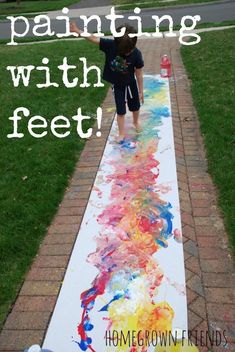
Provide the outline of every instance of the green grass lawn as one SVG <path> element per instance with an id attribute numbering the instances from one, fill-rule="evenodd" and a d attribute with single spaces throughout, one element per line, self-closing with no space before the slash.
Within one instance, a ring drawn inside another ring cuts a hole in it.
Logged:
<path id="1" fill-rule="evenodd" d="M 25 137 L 21 139 L 8 139 L 7 134 L 12 132 L 12 122 L 8 119 L 16 108 L 21 106 L 26 107 L 31 111 L 31 115 L 40 115 L 45 117 L 50 121 L 55 115 L 62 115 L 69 117 L 75 115 L 78 107 L 82 108 L 82 115 L 95 116 L 96 108 L 100 106 L 107 92 L 107 85 L 103 88 L 76 88 L 68 89 L 63 86 L 56 88 L 39 89 L 35 87 L 36 83 L 44 82 L 44 75 L 40 72 L 33 73 L 31 82 L 29 87 L 13 88 L 9 72 L 4 68 L 8 65 L 25 65 L 32 64 L 36 66 L 41 64 L 41 59 L 45 56 L 51 59 L 50 65 L 53 81 L 62 85 L 61 73 L 56 67 L 62 63 L 63 57 L 68 56 L 68 63 L 78 65 L 80 57 L 86 56 L 89 66 L 94 64 L 103 67 L 103 56 L 96 46 L 85 41 L 61 42 L 26 46 L 12 47 L 0 46 L 0 70 L 1 74 L 0 87 L 1 112 L 0 119 L 0 212 L 0 249 L 1 253 L 0 280 L 0 325 L 2 325 L 10 306 L 13 301 L 32 260 L 36 254 L 40 243 L 45 234 L 59 203 L 62 199 L 63 194 L 85 141 L 79 138 L 75 130 L 75 122 L 73 125 L 72 134 L 64 139 L 58 139 L 51 134 L 42 139 L 36 139 L 30 136 L 27 130 L 27 124 L 28 118 L 24 117 L 20 124 Z M 79 64 L 79 69 L 69 75 L 70 79 L 77 76 L 82 83 L 82 64 Z M 94 82 L 95 74 L 91 73 L 90 81 Z M 83 125 L 87 128 L 92 124 L 94 120 Z"/>
<path id="2" fill-rule="evenodd" d="M 39 13 L 35 13 L 35 11 L 32 15 L 31 13 L 27 13 L 21 14 L 26 18 L 30 18 L 28 19 L 34 18 L 38 15 L 42 13 L 41 12 Z M 0 21 L 10 21 L 6 18 L 9 16 L 13 16 L 11 15 L 16 16 L 13 14 L 3 14 L 5 15 L 0 15 Z M 19 15 L 21 15 L 20 13 Z"/>
<path id="3" fill-rule="evenodd" d="M 11 14 L 25 13 L 34 12 L 39 12 L 55 10 L 60 10 L 64 7 L 68 6 L 75 3 L 77 3 L 81 0 L 74 1 L 76 0 L 42 0 L 30 1 L 25 0 L 21 1 L 19 6 L 18 7 L 16 2 L 2 3 L 0 3 L 0 15 Z"/>
<path id="4" fill-rule="evenodd" d="M 189 4 L 208 2 L 212 2 L 216 0 L 183 0 L 169 1 L 165 2 L 157 0 L 128 0 L 130 1 L 124 0 L 112 0 L 113 4 L 116 5 L 117 8 L 121 10 L 127 10 L 132 9 L 137 6 L 141 8 L 148 8 L 159 7 L 172 6 L 184 4 L 186 5 Z"/>
<path id="5" fill-rule="evenodd" d="M 207 151 L 209 170 L 218 189 L 219 204 L 223 213 L 227 230 L 229 234 L 234 250 L 235 248 L 235 224 L 234 220 L 235 198 L 235 120 L 234 116 L 235 112 L 235 101 L 234 97 L 235 93 L 235 68 L 234 64 L 235 50 L 235 28 L 223 31 L 219 31 L 201 34 L 202 40 L 198 45 L 187 47 L 182 47 L 181 51 L 183 58 L 189 77 L 192 81 L 192 92 L 195 105 L 199 116 L 202 134 L 203 134 Z"/>

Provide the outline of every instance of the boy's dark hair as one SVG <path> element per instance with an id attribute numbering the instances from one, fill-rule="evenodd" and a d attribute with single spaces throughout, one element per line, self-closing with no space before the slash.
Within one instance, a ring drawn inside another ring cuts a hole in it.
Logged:
<path id="1" fill-rule="evenodd" d="M 118 55 L 123 56 L 121 55 L 125 55 L 129 53 L 135 48 L 137 41 L 137 36 L 133 37 L 129 37 L 129 33 L 137 33 L 137 32 L 134 27 L 131 26 L 127 24 L 123 24 L 125 25 L 122 25 L 117 28 L 117 32 L 120 32 L 123 27 L 126 27 L 126 30 L 124 35 L 120 37 L 115 37 L 114 39 L 117 46 Z"/>

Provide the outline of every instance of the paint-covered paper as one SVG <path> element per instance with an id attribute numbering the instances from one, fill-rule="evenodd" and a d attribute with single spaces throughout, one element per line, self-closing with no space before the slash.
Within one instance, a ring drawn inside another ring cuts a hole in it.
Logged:
<path id="1" fill-rule="evenodd" d="M 185 292 L 185 278 L 179 202 L 169 89 L 168 79 L 162 79 L 158 76 L 145 76 L 144 81 L 145 102 L 141 109 L 140 120 L 143 132 L 137 134 L 133 126 L 131 112 L 126 117 L 126 127 L 127 135 L 125 141 L 119 144 L 115 140 L 118 133 L 116 120 L 113 124 L 99 169 L 60 293 L 44 343 L 44 347 L 57 352 L 78 352 L 82 351 L 111 352 L 140 352 L 155 351 L 155 346 L 162 334 L 177 329 L 187 330 L 187 308 Z"/>

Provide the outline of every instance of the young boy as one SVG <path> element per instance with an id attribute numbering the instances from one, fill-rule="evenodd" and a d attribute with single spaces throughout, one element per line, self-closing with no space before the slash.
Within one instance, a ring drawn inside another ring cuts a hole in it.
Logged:
<path id="1" fill-rule="evenodd" d="M 139 117 L 140 103 L 144 104 L 143 85 L 143 70 L 144 64 L 141 52 L 136 46 L 137 41 L 137 37 L 129 37 L 128 33 L 136 33 L 134 28 L 127 24 L 117 29 L 118 33 L 123 27 L 127 27 L 124 36 L 111 39 L 99 38 L 93 35 L 84 38 L 98 45 L 100 49 L 105 53 L 105 64 L 103 74 L 103 79 L 111 83 L 113 87 L 114 95 L 115 99 L 119 132 L 118 142 L 122 142 L 125 137 L 125 125 L 126 103 L 133 116 L 133 123 L 138 134 L 142 131 L 139 122 Z M 70 31 L 80 35 L 82 32 L 73 21 L 70 26 Z"/>

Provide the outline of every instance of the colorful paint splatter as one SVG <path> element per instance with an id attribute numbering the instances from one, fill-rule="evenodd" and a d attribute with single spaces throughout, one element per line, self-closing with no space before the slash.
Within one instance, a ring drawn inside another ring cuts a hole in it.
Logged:
<path id="1" fill-rule="evenodd" d="M 77 332 L 71 337 L 71 341 L 76 347 L 76 351 L 113 351 L 144 352 L 149 351 L 146 335 L 151 331 L 165 332 L 176 328 L 174 321 L 176 312 L 174 303 L 178 297 L 183 296 L 185 305 L 181 307 L 183 318 L 183 326 L 179 328 L 186 328 L 186 308 L 184 284 L 184 273 L 179 214 L 167 197 L 176 181 L 166 184 L 161 182 L 161 161 L 168 150 L 172 150 L 172 144 L 164 145 L 160 148 L 161 139 L 166 138 L 161 134 L 164 129 L 164 125 L 171 117 L 169 102 L 168 81 L 151 76 L 145 76 L 145 104 L 142 108 L 141 119 L 143 132 L 137 135 L 129 120 L 127 128 L 129 132 L 125 141 L 119 145 L 114 142 L 117 127 L 113 127 L 97 178 L 93 190 L 96 195 L 95 201 L 91 198 L 89 206 L 95 208 L 97 212 L 89 213 L 98 226 L 89 228 L 93 233 L 87 235 L 93 242 L 93 249 L 86 259 L 88 270 L 93 266 L 95 275 L 92 281 L 86 280 L 88 286 L 77 298 L 77 304 L 80 304 L 80 322 L 77 315 Z M 111 349 L 104 344 L 105 331 L 116 331 L 128 337 L 128 331 L 138 331 L 144 344 L 139 346 L 135 344 L 120 346 L 113 340 Z M 169 277 L 169 267 L 166 275 L 167 262 L 161 259 L 165 256 L 169 261 L 169 266 L 180 266 L 181 279 L 174 276 Z M 172 172 L 175 176 L 175 165 L 167 165 L 168 181 Z M 100 332 L 100 323 L 103 327 L 103 332 L 98 341 L 103 341 L 102 346 L 96 342 L 96 337 Z M 172 293 L 177 296 L 168 300 L 167 287 L 171 287 Z M 86 224 L 84 219 L 81 231 L 85 232 Z M 179 220 L 175 225 L 175 216 L 176 212 Z M 105 187 L 109 190 L 103 197 Z M 170 250 L 170 256 L 165 255 Z M 90 211 L 88 206 L 86 213 Z M 79 266 L 79 256 L 77 260 Z M 70 351 L 69 347 L 65 350 Z"/>

